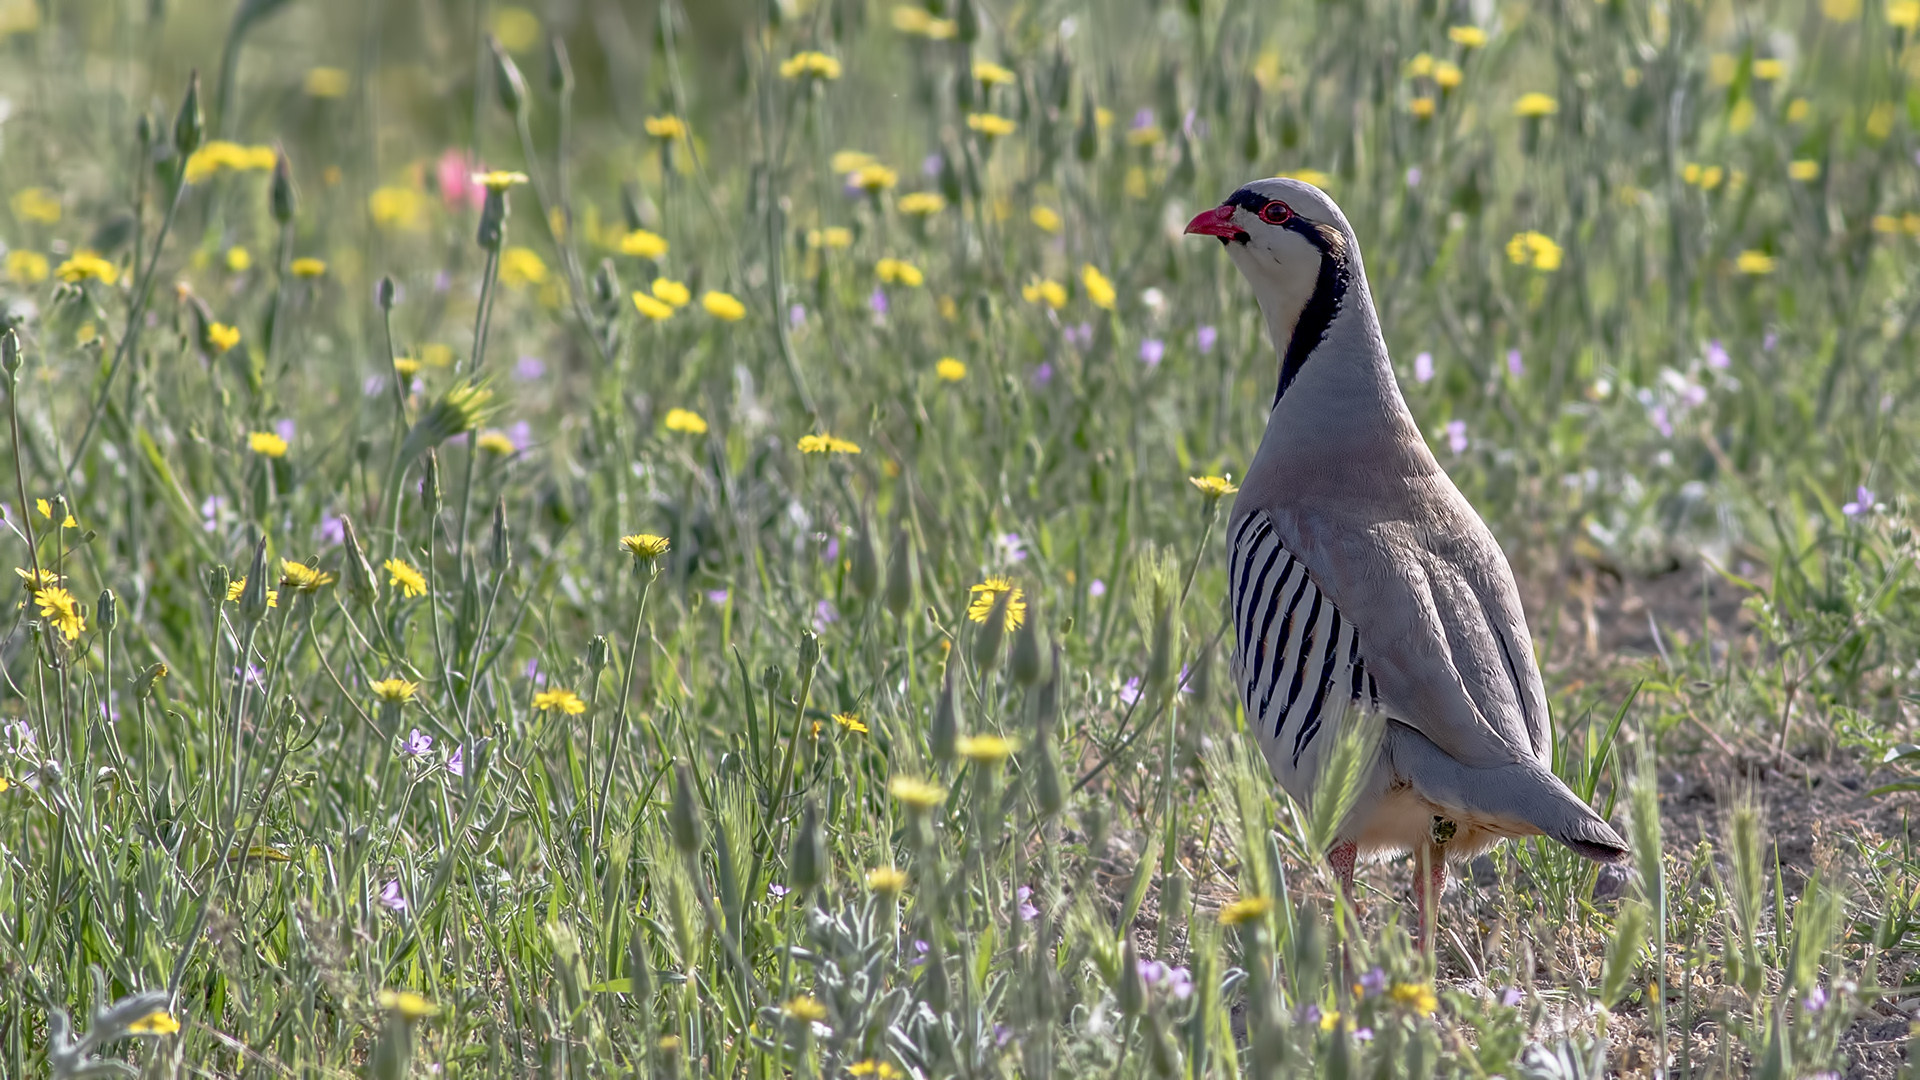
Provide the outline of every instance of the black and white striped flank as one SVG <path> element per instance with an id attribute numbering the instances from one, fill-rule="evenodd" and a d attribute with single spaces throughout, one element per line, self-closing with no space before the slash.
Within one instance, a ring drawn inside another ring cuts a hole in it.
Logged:
<path id="1" fill-rule="evenodd" d="M 1378 709 L 1378 689 L 1365 667 L 1356 630 L 1314 583 L 1305 566 L 1283 547 L 1266 514 L 1258 511 L 1245 517 L 1235 531 L 1230 552 L 1229 593 L 1234 610 L 1235 667 L 1249 724 L 1276 762 L 1284 758 L 1295 770 L 1323 728 L 1323 719 L 1345 705 L 1337 696 Z"/>

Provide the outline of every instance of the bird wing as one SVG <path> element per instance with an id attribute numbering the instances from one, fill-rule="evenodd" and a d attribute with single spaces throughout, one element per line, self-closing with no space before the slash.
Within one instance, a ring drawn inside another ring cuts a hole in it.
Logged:
<path id="1" fill-rule="evenodd" d="M 1277 541 L 1353 631 L 1372 689 L 1386 713 L 1422 733 L 1446 754 L 1470 767 L 1487 768 L 1524 759 L 1544 760 L 1549 749 L 1544 692 L 1511 573 L 1492 535 L 1442 474 L 1443 488 L 1411 501 L 1423 511 L 1415 516 L 1363 503 L 1309 509 L 1282 506 L 1244 512 L 1265 517 Z M 1244 520 L 1236 506 L 1236 528 Z"/>

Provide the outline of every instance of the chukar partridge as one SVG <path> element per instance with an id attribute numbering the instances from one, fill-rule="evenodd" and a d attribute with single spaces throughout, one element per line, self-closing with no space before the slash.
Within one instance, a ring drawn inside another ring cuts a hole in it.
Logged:
<path id="1" fill-rule="evenodd" d="M 1233 669 L 1249 722 L 1277 781 L 1299 801 L 1311 802 L 1321 754 L 1334 739 L 1328 715 L 1344 711 L 1340 694 L 1386 717 L 1377 761 L 1328 857 L 1350 897 L 1356 859 L 1413 852 L 1420 941 L 1431 946 L 1434 912 L 1451 861 L 1469 859 L 1507 837 L 1545 834 L 1591 860 L 1619 861 L 1627 854 L 1621 837 L 1553 773 L 1547 700 L 1511 569 L 1493 536 L 1440 466 L 1409 413 L 1391 367 L 1352 228 L 1332 199 L 1305 182 L 1276 178 L 1252 182 L 1189 222 L 1185 232 L 1218 238 L 1255 293 L 1279 356 L 1277 388 L 1263 439 L 1241 485 L 1228 525 L 1229 593 L 1234 619 Z"/>

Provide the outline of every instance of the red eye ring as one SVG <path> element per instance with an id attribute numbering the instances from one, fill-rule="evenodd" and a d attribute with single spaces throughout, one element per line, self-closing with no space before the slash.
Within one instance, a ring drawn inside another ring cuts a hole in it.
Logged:
<path id="1" fill-rule="evenodd" d="M 1273 200 L 1265 204 L 1257 214 L 1262 221 L 1271 225 L 1283 225 L 1293 216 L 1293 212 L 1287 204 L 1278 200 Z"/>

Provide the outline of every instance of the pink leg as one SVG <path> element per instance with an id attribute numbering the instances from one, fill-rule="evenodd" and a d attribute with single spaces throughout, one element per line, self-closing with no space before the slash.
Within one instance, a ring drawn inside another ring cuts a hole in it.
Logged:
<path id="1" fill-rule="evenodd" d="M 1342 841 L 1333 845 L 1328 854 L 1329 861 L 1339 883 L 1343 896 L 1351 908 L 1355 901 L 1354 884 L 1355 867 L 1357 858 L 1357 844 L 1352 841 Z"/>
<path id="2" fill-rule="evenodd" d="M 1416 872 L 1414 885 L 1418 922 L 1416 940 L 1421 950 L 1429 953 L 1433 950 L 1440 898 L 1447 884 L 1448 870 L 1443 851 L 1435 846 L 1423 846 L 1416 853 Z"/>

